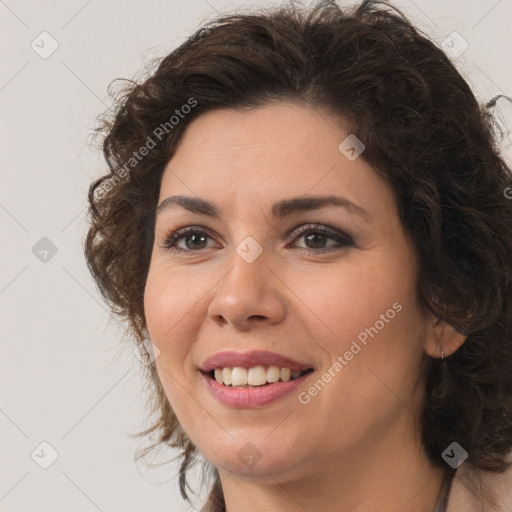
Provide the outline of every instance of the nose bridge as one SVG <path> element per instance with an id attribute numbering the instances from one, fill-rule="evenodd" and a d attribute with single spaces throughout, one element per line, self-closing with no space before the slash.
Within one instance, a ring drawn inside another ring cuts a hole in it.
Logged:
<path id="1" fill-rule="evenodd" d="M 272 322 L 280 321 L 284 312 L 284 306 L 279 285 L 274 274 L 270 269 L 271 263 L 269 256 L 262 246 L 252 237 L 246 237 L 235 249 L 228 263 L 230 268 L 218 284 L 216 288 L 208 310 L 209 316 L 218 320 L 222 318 L 227 322 L 241 326 L 252 317 L 265 318 Z"/>
<path id="2" fill-rule="evenodd" d="M 223 279 L 220 287 L 218 291 L 218 295 L 224 295 L 225 300 L 230 301 L 234 301 L 241 306 L 245 303 L 258 303 L 267 292 L 266 288 L 270 285 L 269 281 L 268 256 L 258 242 L 258 247 L 254 246 L 257 242 L 254 239 L 250 240 L 244 239 L 236 248 L 229 262 L 230 266 L 228 273 Z"/>

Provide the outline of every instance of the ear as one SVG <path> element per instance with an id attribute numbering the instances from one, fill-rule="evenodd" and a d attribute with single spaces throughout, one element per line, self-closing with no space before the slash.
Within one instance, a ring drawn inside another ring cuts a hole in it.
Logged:
<path id="1" fill-rule="evenodd" d="M 429 327 L 425 342 L 425 352 L 430 356 L 434 358 L 442 358 L 442 356 L 447 357 L 451 355 L 457 351 L 467 338 L 467 336 L 461 333 L 448 323 L 431 314 L 427 320 L 427 324 Z"/>

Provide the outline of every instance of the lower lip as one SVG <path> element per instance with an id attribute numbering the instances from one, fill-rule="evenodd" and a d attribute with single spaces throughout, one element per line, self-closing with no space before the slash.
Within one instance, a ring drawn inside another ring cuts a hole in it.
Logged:
<path id="1" fill-rule="evenodd" d="M 282 397 L 295 391 L 313 372 L 310 372 L 296 379 L 290 381 L 273 383 L 262 387 L 248 388 L 227 387 L 219 383 L 202 372 L 200 372 L 203 378 L 206 382 L 213 396 L 220 402 L 231 407 L 242 408 L 252 408 L 269 404 Z"/>

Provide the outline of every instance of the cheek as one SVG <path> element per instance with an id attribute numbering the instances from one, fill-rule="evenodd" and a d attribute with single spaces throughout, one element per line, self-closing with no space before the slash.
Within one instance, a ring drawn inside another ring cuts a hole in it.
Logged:
<path id="1" fill-rule="evenodd" d="M 338 331 L 342 334 L 328 346 L 332 361 L 339 361 L 342 365 L 334 386 L 329 391 L 331 397 L 325 399 L 339 405 L 339 411 L 350 411 L 361 420 L 360 427 L 376 428 L 394 421 L 408 409 L 415 410 L 420 404 L 424 385 L 421 367 L 424 355 L 422 347 L 423 339 L 420 320 L 417 315 L 414 304 L 407 300 L 407 296 L 392 295 L 373 297 L 360 313 L 345 323 L 341 318 L 338 322 Z"/>
<path id="2" fill-rule="evenodd" d="M 300 307 L 309 318 L 308 323 L 315 340 L 328 354 L 331 364 L 337 361 L 343 366 L 332 372 L 345 377 L 334 379 L 338 383 L 331 387 L 332 391 L 340 386 L 336 391 L 337 396 L 346 398 L 345 393 L 349 390 L 352 398 L 367 399 L 371 396 L 381 399 L 382 392 L 386 393 L 385 384 L 379 381 L 379 377 L 393 389 L 401 389 L 407 394 L 414 390 L 420 364 L 423 356 L 424 326 L 416 304 L 414 281 L 409 262 L 383 258 L 372 263 L 366 261 L 364 267 L 347 265 L 335 272 L 301 277 L 296 283 L 294 290 L 298 297 L 302 297 L 305 307 Z M 358 390 L 355 396 L 354 389 Z"/>
<path id="3" fill-rule="evenodd" d="M 170 339 L 179 340 L 183 339 L 180 334 L 185 330 L 192 331 L 201 317 L 198 310 L 205 305 L 202 299 L 213 283 L 209 284 L 208 276 L 201 276 L 198 272 L 184 271 L 178 267 L 162 264 L 158 264 L 149 271 L 144 294 L 144 308 L 149 331 L 157 341 L 166 344 Z"/>
<path id="4" fill-rule="evenodd" d="M 401 265 L 401 270 L 389 259 L 378 253 L 367 257 L 364 262 L 358 263 L 346 260 L 337 268 L 319 270 L 314 273 L 296 273 L 289 284 L 301 304 L 300 308 L 311 319 L 310 325 L 317 335 L 329 341 L 333 350 L 343 349 L 346 340 L 356 339 L 359 335 L 363 341 L 367 330 L 377 322 L 377 330 L 384 331 L 391 324 L 400 323 L 404 304 L 408 303 L 414 298 L 412 281 L 405 265 Z"/>
<path id="5" fill-rule="evenodd" d="M 155 362 L 158 375 L 172 409 L 182 422 L 183 412 L 187 410 L 187 398 L 192 391 L 188 389 L 190 378 L 185 374 L 187 358 L 190 351 L 191 337 L 188 333 L 194 328 L 197 317 L 194 313 L 195 298 L 181 291 L 189 288 L 191 282 L 184 283 L 179 278 L 179 273 L 168 270 L 159 270 L 153 267 L 148 274 L 144 295 L 144 306 L 147 325 L 151 340 L 159 348 L 160 353 Z"/>
<path id="6" fill-rule="evenodd" d="M 191 332 L 195 329 L 200 317 L 197 311 L 197 305 L 201 295 L 193 293 L 197 288 L 191 284 L 189 279 L 185 280 L 179 278 L 179 272 L 173 272 L 168 269 L 160 271 L 150 269 L 144 293 L 144 302 L 145 316 L 149 333 L 153 343 L 160 349 L 160 355 L 156 361 L 158 370 L 164 368 L 174 375 L 181 375 L 191 342 Z"/>

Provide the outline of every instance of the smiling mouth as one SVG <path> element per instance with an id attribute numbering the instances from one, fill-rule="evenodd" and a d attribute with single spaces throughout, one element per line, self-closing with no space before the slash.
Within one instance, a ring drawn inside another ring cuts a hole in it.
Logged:
<path id="1" fill-rule="evenodd" d="M 239 367 L 227 368 L 229 367 L 212 369 L 208 372 L 202 372 L 207 377 L 228 388 L 246 388 L 246 389 L 267 387 L 278 382 L 286 382 L 296 380 L 314 371 L 312 368 L 305 370 L 292 370 L 288 368 L 275 366 L 259 366 L 249 368 Z"/>

